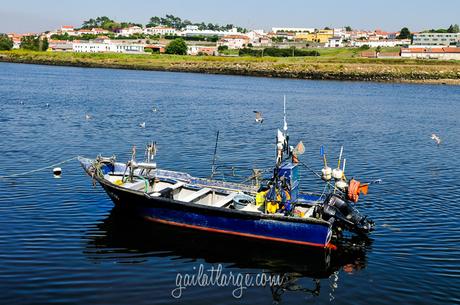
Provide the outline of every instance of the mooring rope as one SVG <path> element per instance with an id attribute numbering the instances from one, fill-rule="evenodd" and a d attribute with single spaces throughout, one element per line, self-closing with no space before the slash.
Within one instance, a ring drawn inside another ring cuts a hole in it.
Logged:
<path id="1" fill-rule="evenodd" d="M 53 164 L 40 168 L 29 171 L 6 176 L 0 176 L 0 179 L 15 178 L 13 177 L 23 176 L 28 174 L 37 172 L 42 171 L 46 169 L 52 168 L 74 160 L 78 158 L 78 156 L 76 156 L 69 159 Z"/>

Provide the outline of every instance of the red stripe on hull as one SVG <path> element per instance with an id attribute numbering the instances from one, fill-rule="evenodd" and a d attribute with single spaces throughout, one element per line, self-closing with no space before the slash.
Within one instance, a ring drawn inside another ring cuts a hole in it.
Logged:
<path id="1" fill-rule="evenodd" d="M 256 235 L 247 233 L 243 233 L 218 229 L 199 226 L 194 225 L 186 224 L 170 221 L 149 217 L 145 217 L 147 220 L 158 223 L 194 229 L 210 232 L 227 234 L 239 236 L 259 239 L 287 243 L 294 244 L 311 246 L 324 248 L 328 248 L 334 250 L 336 249 L 336 246 L 330 243 L 326 244 L 327 245 L 322 244 L 291 240 L 287 239 L 272 237 Z"/>

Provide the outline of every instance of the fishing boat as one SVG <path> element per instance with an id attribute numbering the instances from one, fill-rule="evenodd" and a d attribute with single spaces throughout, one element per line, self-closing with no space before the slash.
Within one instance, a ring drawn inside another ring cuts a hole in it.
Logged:
<path id="1" fill-rule="evenodd" d="M 99 183 L 117 207 L 129 210 L 149 221 L 174 226 L 211 232 L 224 235 L 231 235 L 268 241 L 334 249 L 333 236 L 339 236 L 346 231 L 356 234 L 367 234 L 373 230 L 374 223 L 359 213 L 354 204 L 362 193 L 367 193 L 367 184 L 361 184 L 353 179 L 348 181 L 344 175 L 345 163 L 340 168 L 341 152 L 338 167 L 333 170 L 327 166 L 326 156 L 323 152 L 324 166 L 320 178 L 326 183 L 323 193 L 314 194 L 300 189 L 300 166 L 305 165 L 298 157 L 305 151 L 301 141 L 296 147 L 289 146 L 286 118 L 283 131 L 278 129 L 276 139 L 276 161 L 269 177 L 256 185 L 231 182 L 214 179 L 194 177 L 187 173 L 158 168 L 154 158 L 156 154 L 156 143 L 147 144 L 144 162 L 136 162 L 136 151 L 134 147 L 131 159 L 126 163 L 117 162 L 115 157 L 105 157 L 99 156 L 94 159 L 79 157 L 80 162 L 86 173 L 93 178 L 94 183 Z"/>

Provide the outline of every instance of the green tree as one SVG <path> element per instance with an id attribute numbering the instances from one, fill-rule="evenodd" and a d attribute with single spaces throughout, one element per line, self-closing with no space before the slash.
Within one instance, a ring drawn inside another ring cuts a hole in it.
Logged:
<path id="1" fill-rule="evenodd" d="M 453 25 L 450 25 L 450 26 L 447 30 L 448 33 L 459 33 L 460 31 L 459 25 L 457 24 Z"/>
<path id="2" fill-rule="evenodd" d="M 351 26 L 346 26 L 345 29 L 348 33 L 349 32 L 353 31 L 353 30 Z"/>
<path id="3" fill-rule="evenodd" d="M 222 45 L 218 47 L 218 51 L 221 52 L 227 51 L 228 50 L 228 46 Z"/>
<path id="4" fill-rule="evenodd" d="M 407 27 L 405 27 L 401 29 L 400 33 L 397 38 L 398 39 L 410 39 L 412 35 L 411 34 L 411 33 Z"/>
<path id="5" fill-rule="evenodd" d="M 151 17 L 149 23 L 145 26 L 150 27 L 154 27 L 160 25 L 161 22 L 160 17 L 154 16 L 156 17 Z"/>
<path id="6" fill-rule="evenodd" d="M 49 43 L 47 38 L 46 37 L 42 39 L 39 38 L 39 45 L 38 50 L 41 51 L 47 51 L 49 46 Z"/>
<path id="7" fill-rule="evenodd" d="M 0 34 L 0 50 L 11 50 L 13 46 L 13 41 L 5 34 Z"/>
<path id="8" fill-rule="evenodd" d="M 22 49 L 29 50 L 38 51 L 38 40 L 36 36 L 24 36 L 21 38 L 21 42 L 20 47 Z"/>
<path id="9" fill-rule="evenodd" d="M 47 38 L 42 39 L 38 36 L 23 36 L 21 39 L 21 43 L 20 47 L 23 49 L 35 51 L 46 51 L 48 48 L 49 44 Z"/>
<path id="10" fill-rule="evenodd" d="M 184 39 L 180 38 L 177 38 L 173 40 L 166 46 L 165 53 L 170 54 L 182 55 L 186 55 L 187 53 L 187 45 Z"/>

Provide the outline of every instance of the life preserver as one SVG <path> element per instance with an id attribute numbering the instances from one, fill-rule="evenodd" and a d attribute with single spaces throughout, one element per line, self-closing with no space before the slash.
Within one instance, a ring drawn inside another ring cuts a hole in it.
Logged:
<path id="1" fill-rule="evenodd" d="M 359 190 L 360 182 L 354 179 L 352 179 L 349 181 L 348 194 L 348 199 L 356 203 L 359 199 Z"/>
<path id="2" fill-rule="evenodd" d="M 354 202 L 358 202 L 360 193 L 362 193 L 366 195 L 368 191 L 368 184 L 361 185 L 361 183 L 355 179 L 351 179 L 349 182 L 348 191 L 347 195 L 348 199 Z"/>

